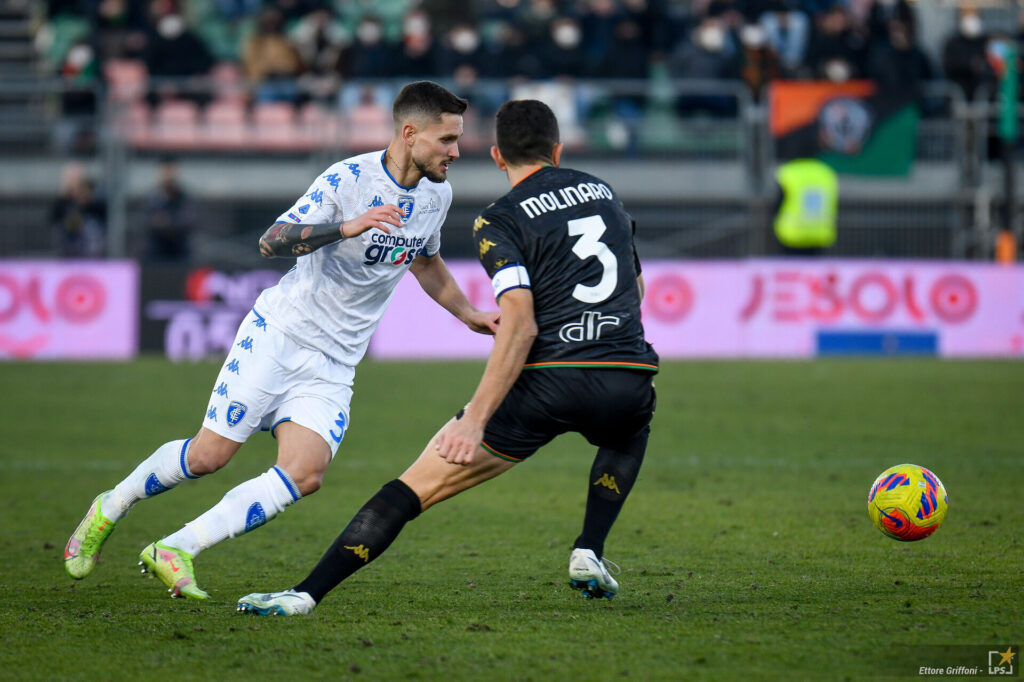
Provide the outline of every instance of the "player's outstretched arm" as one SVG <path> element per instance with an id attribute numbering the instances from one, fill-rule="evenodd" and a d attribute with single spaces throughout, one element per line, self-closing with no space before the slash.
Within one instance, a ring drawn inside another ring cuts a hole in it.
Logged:
<path id="1" fill-rule="evenodd" d="M 504 292 L 499 301 L 502 321 L 495 336 L 495 342 L 479 384 L 461 419 L 451 421 L 436 436 L 436 453 L 451 463 L 464 465 L 473 463 L 473 458 L 482 439 L 485 425 L 508 393 L 521 371 L 538 332 L 534 311 L 532 292 L 524 287 Z"/>
<path id="2" fill-rule="evenodd" d="M 322 247 L 340 240 L 354 237 L 374 227 L 390 234 L 390 226 L 401 227 L 402 210 L 392 204 L 372 208 L 356 218 L 345 222 L 310 225 L 306 225 L 283 222 L 277 222 L 270 226 L 259 241 L 260 254 L 264 257 L 293 257 L 308 254 Z"/>
<path id="3" fill-rule="evenodd" d="M 495 311 L 482 311 L 473 306 L 457 283 L 439 254 L 430 257 L 418 256 L 409 268 L 425 292 L 440 305 L 475 332 L 493 335 L 496 331 L 500 314 Z"/>

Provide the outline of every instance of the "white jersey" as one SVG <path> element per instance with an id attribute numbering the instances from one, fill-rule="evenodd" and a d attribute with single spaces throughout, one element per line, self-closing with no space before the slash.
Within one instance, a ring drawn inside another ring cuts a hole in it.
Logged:
<path id="1" fill-rule="evenodd" d="M 440 249 L 440 232 L 453 198 L 449 182 L 435 183 L 423 177 L 415 188 L 400 186 L 385 167 L 383 150 L 352 157 L 333 165 L 313 182 L 308 191 L 277 221 L 311 225 L 347 221 L 378 205 L 395 204 L 406 214 L 401 228 L 392 227 L 390 235 L 375 227 L 355 237 L 333 243 L 298 258 L 295 266 L 274 286 L 261 293 L 253 309 L 300 344 L 320 351 L 336 361 L 352 366 L 359 363 L 401 277 L 418 255 L 435 256 Z"/>

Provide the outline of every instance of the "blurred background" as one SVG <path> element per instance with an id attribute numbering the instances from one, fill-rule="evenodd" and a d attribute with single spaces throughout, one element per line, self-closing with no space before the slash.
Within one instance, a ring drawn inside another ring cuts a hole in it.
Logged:
<path id="1" fill-rule="evenodd" d="M 456 197 L 443 240 L 446 259 L 474 258 L 469 226 L 478 211 L 508 188 L 487 157 L 494 110 L 508 98 L 533 97 L 546 101 L 559 116 L 567 162 L 609 181 L 637 220 L 641 258 L 692 263 L 784 256 L 959 263 L 1013 263 L 1020 252 L 1020 88 L 1024 11 L 1012 0 L 968 4 L 930 0 L 484 0 L 2 0 L 0 4 L 0 209 L 6 217 L 0 238 L 0 324 L 27 315 L 42 323 L 65 308 L 83 317 L 111 292 L 63 275 L 34 280 L 17 263 L 88 259 L 127 266 L 138 288 L 139 343 L 142 350 L 168 350 L 169 324 L 184 325 L 172 357 L 203 356 L 230 344 L 239 313 L 291 263 L 261 260 L 256 240 L 325 167 L 349 155 L 386 146 L 391 133 L 390 104 L 402 83 L 425 78 L 438 81 L 470 100 L 460 158 L 449 174 Z M 788 210 L 794 220 L 822 218 L 825 234 L 819 242 L 788 244 L 780 236 L 779 217 Z M 0 336 L 0 356 L 32 356 L 31 332 L 10 328 Z M 791 164 L 809 160 L 822 162 L 832 180 Z M 218 319 L 216 306 L 230 303 L 231 312 Z M 678 286 L 668 304 L 690 295 Z"/>

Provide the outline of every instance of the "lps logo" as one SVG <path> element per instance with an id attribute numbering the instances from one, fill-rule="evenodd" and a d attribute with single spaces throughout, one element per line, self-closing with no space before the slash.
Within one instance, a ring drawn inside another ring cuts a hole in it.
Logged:
<path id="1" fill-rule="evenodd" d="M 398 195 L 396 203 L 402 214 L 401 222 L 404 224 L 408 223 L 409 219 L 411 218 L 415 203 L 415 198 L 410 195 Z"/>
<path id="2" fill-rule="evenodd" d="M 618 326 L 621 320 L 618 316 L 604 315 L 597 311 L 587 311 L 582 314 L 580 321 L 566 324 L 560 328 L 559 337 L 565 343 L 573 342 L 590 341 L 601 338 L 602 329 L 606 326 Z"/>
<path id="3" fill-rule="evenodd" d="M 1018 652 L 1012 651 L 1012 646 L 1008 646 L 1005 652 L 994 650 L 988 651 L 988 676 L 999 675 L 1013 676 L 1015 674 L 1014 659 Z"/>

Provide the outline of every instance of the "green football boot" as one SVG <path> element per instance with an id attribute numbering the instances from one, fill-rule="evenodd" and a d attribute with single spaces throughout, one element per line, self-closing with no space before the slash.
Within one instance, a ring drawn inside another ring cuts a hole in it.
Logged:
<path id="1" fill-rule="evenodd" d="M 155 575 L 167 586 L 171 596 L 177 598 L 186 597 L 194 599 L 210 599 L 209 594 L 196 585 L 193 563 L 193 555 L 179 549 L 168 546 L 160 542 L 154 542 L 144 549 L 139 556 L 142 573 L 149 573 Z"/>
<path id="2" fill-rule="evenodd" d="M 90 574 L 98 561 L 103 543 L 113 531 L 116 524 L 103 516 L 101 509 L 101 499 L 108 493 L 104 492 L 95 498 L 88 512 L 70 538 L 65 548 L 64 559 L 66 572 L 74 579 L 79 580 Z"/>

